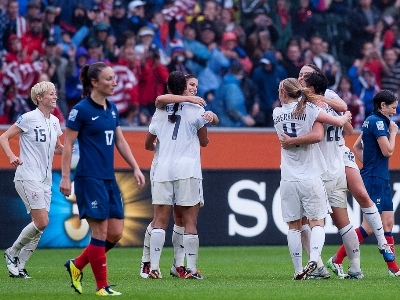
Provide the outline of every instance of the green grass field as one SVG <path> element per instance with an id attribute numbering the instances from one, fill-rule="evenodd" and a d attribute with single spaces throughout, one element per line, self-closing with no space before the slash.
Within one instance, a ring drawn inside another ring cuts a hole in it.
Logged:
<path id="1" fill-rule="evenodd" d="M 168 276 L 172 260 L 172 248 L 165 248 L 162 255 L 161 270 L 164 278 L 160 280 L 143 279 L 138 275 L 142 248 L 115 248 L 108 255 L 109 279 L 115 290 L 122 292 L 125 299 L 149 299 L 153 300 L 164 299 L 282 299 L 378 299 L 385 298 L 399 299 L 399 278 L 389 277 L 384 262 L 375 245 L 361 245 L 362 268 L 366 277 L 362 280 L 340 280 L 331 273 L 332 278 L 325 280 L 292 281 L 293 269 L 287 246 L 229 247 L 200 247 L 198 266 L 206 280 L 184 280 Z M 75 257 L 82 249 L 38 249 L 26 266 L 33 279 L 21 279 L 9 278 L 4 262 L 2 271 L 0 299 L 50 299 L 54 300 L 73 299 L 91 299 L 98 297 L 94 295 L 95 283 L 90 267 L 85 268 L 83 282 L 83 295 L 76 294 L 70 286 L 68 275 L 63 265 L 67 259 Z M 323 252 L 324 262 L 336 251 L 337 246 L 325 246 Z"/>

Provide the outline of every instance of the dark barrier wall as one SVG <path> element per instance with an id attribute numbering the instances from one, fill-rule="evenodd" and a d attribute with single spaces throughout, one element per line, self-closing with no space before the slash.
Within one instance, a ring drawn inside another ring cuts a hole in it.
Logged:
<path id="1" fill-rule="evenodd" d="M 224 245 L 286 245 L 286 238 L 287 226 L 281 219 L 279 188 L 280 170 L 225 170 L 221 171 L 213 170 L 205 170 L 203 174 L 205 205 L 200 211 L 198 226 L 201 246 Z M 81 247 L 88 244 L 89 230 L 87 223 L 78 219 L 76 206 L 74 197 L 66 198 L 58 190 L 61 175 L 59 171 L 53 171 L 53 191 L 49 225 L 45 231 L 38 247 Z M 125 228 L 123 236 L 120 242 L 120 246 L 141 246 L 145 229 L 152 218 L 152 212 L 150 186 L 146 171 L 147 183 L 143 190 L 138 190 L 132 174 L 124 169 L 116 173 L 117 180 L 122 192 L 125 208 Z M 1 179 L 0 184 L 0 227 L 2 231 L 0 242 L 0 249 L 8 248 L 16 238 L 22 229 L 31 220 L 23 204 L 15 190 L 13 182 L 14 170 L 0 170 Z M 396 220 L 400 220 L 400 214 L 397 210 L 400 200 L 400 171 L 391 171 L 392 181 L 391 183 Z M 326 222 L 326 244 L 341 244 L 341 239 L 329 217 Z M 349 213 L 352 224 L 358 226 L 361 221 L 361 214 L 358 204 L 349 196 Z M 394 233 L 395 239 L 400 240 L 399 227 L 395 220 Z M 171 245 L 171 222 L 167 235 L 166 244 Z M 370 237 L 367 242 L 376 243 L 375 237 Z"/>

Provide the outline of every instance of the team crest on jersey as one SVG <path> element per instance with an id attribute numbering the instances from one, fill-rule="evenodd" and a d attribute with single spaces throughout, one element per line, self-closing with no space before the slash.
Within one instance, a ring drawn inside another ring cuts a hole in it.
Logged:
<path id="1" fill-rule="evenodd" d="M 362 125 L 362 127 L 368 128 L 369 122 L 370 121 L 364 121 Z"/>
<path id="2" fill-rule="evenodd" d="M 75 121 L 76 117 L 78 113 L 78 110 L 74 109 L 72 109 L 69 114 L 68 120 L 73 121 Z"/>
<path id="3" fill-rule="evenodd" d="M 20 124 L 23 118 L 23 116 L 20 116 L 15 123 L 18 124 Z"/>
<path id="4" fill-rule="evenodd" d="M 112 111 L 111 113 L 114 119 L 115 117 L 116 119 L 116 115 L 115 111 Z"/>
<path id="5" fill-rule="evenodd" d="M 384 130 L 384 122 L 382 121 L 377 121 L 376 124 L 378 130 Z"/>
<path id="6" fill-rule="evenodd" d="M 57 130 L 57 124 L 55 123 L 53 123 L 53 127 L 56 132 Z"/>

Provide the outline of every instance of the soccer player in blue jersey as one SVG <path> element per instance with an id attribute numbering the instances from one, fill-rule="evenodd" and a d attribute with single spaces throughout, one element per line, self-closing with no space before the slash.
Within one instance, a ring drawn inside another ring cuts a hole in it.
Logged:
<path id="1" fill-rule="evenodd" d="M 123 135 L 119 122 L 119 115 L 114 103 L 108 101 L 106 97 L 112 95 L 117 84 L 113 69 L 102 62 L 98 62 L 82 67 L 80 76 L 83 86 L 83 99 L 73 107 L 67 120 L 65 134 L 65 146 L 62 158 L 62 179 L 60 183 L 60 191 L 68 197 L 71 193 L 70 165 L 74 141 L 78 138 L 80 159 L 76 168 L 74 180 L 75 191 L 80 218 L 86 218 L 93 233 L 89 244 L 77 258 L 67 261 L 65 265 L 71 277 L 71 285 L 77 293 L 82 293 L 81 281 L 83 268 L 90 263 L 97 285 L 96 295 L 105 296 L 122 294 L 111 289 L 107 279 L 106 252 L 114 246 L 122 236 L 124 221 L 123 201 L 114 175 L 114 146 L 132 169 L 139 187 L 144 187 L 145 179 Z"/>
<path id="2" fill-rule="evenodd" d="M 15 187 L 25 205 L 27 212 L 31 214 L 32 220 L 21 232 L 14 244 L 6 250 L 4 254 L 10 277 L 19 278 L 31 278 L 25 268 L 26 263 L 36 248 L 43 232 L 49 221 L 48 213 L 50 209 L 52 177 L 52 165 L 54 154 L 61 154 L 63 149 L 59 137 L 62 133 L 58 118 L 50 113 L 56 106 L 57 95 L 54 83 L 43 81 L 34 85 L 31 90 L 31 98 L 37 108 L 20 116 L 16 122 L 5 132 L 0 137 L 0 145 L 9 159 L 11 164 L 16 170 L 14 179 Z M 19 157 L 14 154 L 9 145 L 9 140 L 19 134 L 19 142 L 20 148 Z"/>
<path id="3" fill-rule="evenodd" d="M 383 226 L 385 237 L 394 254 L 394 241 L 392 233 L 392 229 L 394 224 L 394 217 L 393 206 L 390 183 L 390 178 L 388 161 L 394 152 L 396 135 L 398 131 L 398 127 L 395 122 L 390 121 L 390 117 L 396 114 L 396 109 L 398 105 L 398 101 L 395 95 L 391 92 L 387 90 L 383 90 L 376 94 L 373 100 L 374 109 L 370 116 L 367 117 L 362 126 L 360 135 L 354 145 L 354 152 L 356 156 L 363 164 L 361 171 L 362 178 L 369 195 L 376 205 L 380 214 Z M 388 269 L 389 275 L 394 276 L 400 276 L 400 270 L 395 259 L 388 259 L 384 256 Z M 360 235 L 359 236 L 360 243 L 373 232 L 365 218 L 359 228 Z"/>

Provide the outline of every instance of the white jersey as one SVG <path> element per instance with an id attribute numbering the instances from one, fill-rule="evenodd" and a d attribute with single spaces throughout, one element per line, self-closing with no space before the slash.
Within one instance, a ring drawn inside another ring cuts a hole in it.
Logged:
<path id="1" fill-rule="evenodd" d="M 51 114 L 49 119 L 46 118 L 40 110 L 37 108 L 34 110 L 23 114 L 15 123 L 22 131 L 19 142 L 20 148 L 20 157 L 23 163 L 23 164 L 17 167 L 15 174 L 14 181 L 19 180 L 26 180 L 39 181 L 46 184 L 51 185 L 52 181 L 52 165 L 56 143 L 58 138 L 62 133 L 58 118 Z"/>
<path id="2" fill-rule="evenodd" d="M 325 172 L 327 168 L 324 157 L 317 143 L 310 145 L 301 145 L 287 149 L 281 149 L 281 176 L 283 180 L 292 181 L 296 181 L 313 178 L 320 176 Z M 273 112 L 274 126 L 279 136 L 284 133 L 292 137 L 301 136 L 311 131 L 315 121 L 321 111 L 319 108 L 309 103 L 307 103 L 303 114 L 298 117 L 294 117 L 292 113 L 298 102 L 293 102 L 288 104 L 284 104 L 280 107 L 275 108 Z"/>
<path id="3" fill-rule="evenodd" d="M 156 161 L 153 160 L 152 167 L 152 177 L 154 182 L 161 182 L 192 178 L 202 179 L 200 155 L 200 143 L 196 132 L 207 123 L 202 116 L 205 111 L 201 106 L 185 102 L 179 104 L 178 110 L 176 113 L 177 119 L 175 123 L 170 123 L 169 118 L 172 114 L 174 104 L 168 104 L 164 110 L 157 109 L 152 119 L 149 129 L 150 133 L 157 136 L 158 143 L 157 152 L 155 157 Z"/>
<path id="4" fill-rule="evenodd" d="M 340 143 L 343 138 L 342 130 L 343 132 L 343 127 L 338 127 L 328 124 L 324 124 L 324 138 L 319 144 L 321 150 L 325 158 L 327 166 L 327 170 L 322 177 L 324 181 L 328 181 L 336 179 L 342 175 L 344 170 L 343 154 L 340 148 L 341 147 Z M 335 116 L 339 116 L 339 114 L 328 105 L 325 110 L 329 114 Z"/>

